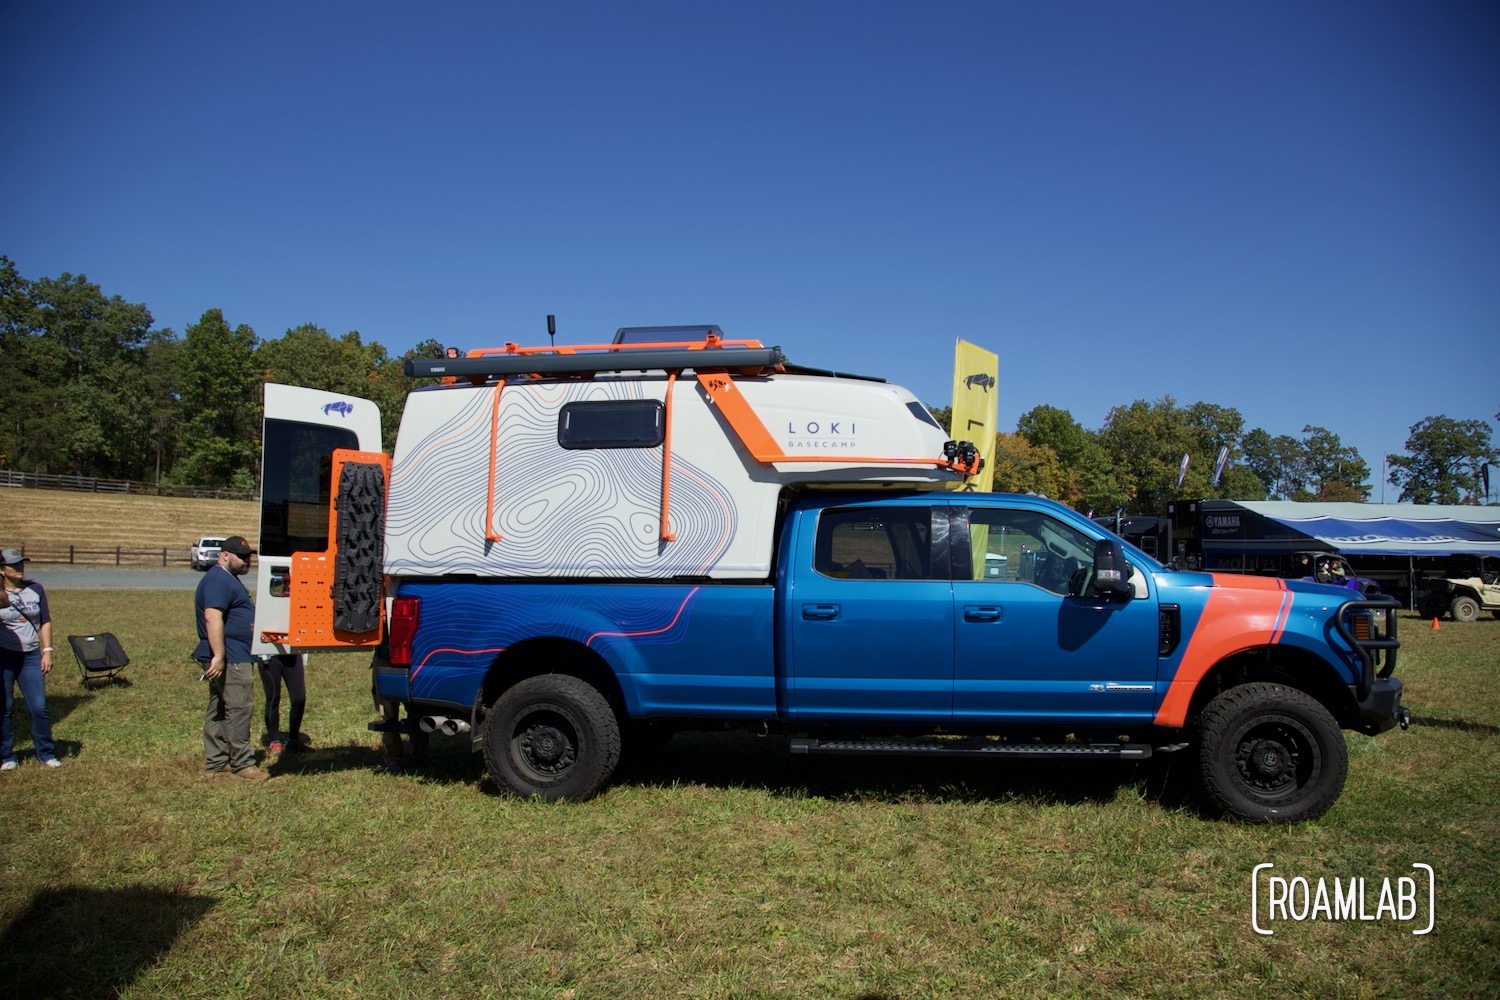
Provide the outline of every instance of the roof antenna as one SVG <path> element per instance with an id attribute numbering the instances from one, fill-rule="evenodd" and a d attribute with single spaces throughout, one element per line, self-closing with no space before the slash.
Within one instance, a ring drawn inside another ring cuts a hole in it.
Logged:
<path id="1" fill-rule="evenodd" d="M 551 346 L 555 349 L 555 336 L 556 330 L 555 315 L 548 313 L 547 320 L 547 325 L 549 337 L 549 341 L 551 341 Z"/>

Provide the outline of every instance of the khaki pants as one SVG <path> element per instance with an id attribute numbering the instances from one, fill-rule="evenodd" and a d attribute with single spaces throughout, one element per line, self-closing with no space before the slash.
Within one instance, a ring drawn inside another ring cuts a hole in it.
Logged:
<path id="1" fill-rule="evenodd" d="M 209 683 L 209 697 L 203 732 L 206 771 L 215 771 L 226 768 L 237 771 L 256 764 L 250 733 L 254 704 L 254 665 L 246 662 L 227 664 L 223 673 Z"/>

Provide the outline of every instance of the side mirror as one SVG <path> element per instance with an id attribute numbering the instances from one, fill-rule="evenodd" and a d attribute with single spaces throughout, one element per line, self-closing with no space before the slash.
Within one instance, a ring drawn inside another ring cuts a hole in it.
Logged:
<path id="1" fill-rule="evenodd" d="M 1095 592 L 1106 597 L 1128 600 L 1134 595 L 1129 578 L 1131 569 L 1116 541 L 1112 539 L 1101 539 L 1095 543 L 1093 562 L 1093 581 Z"/>

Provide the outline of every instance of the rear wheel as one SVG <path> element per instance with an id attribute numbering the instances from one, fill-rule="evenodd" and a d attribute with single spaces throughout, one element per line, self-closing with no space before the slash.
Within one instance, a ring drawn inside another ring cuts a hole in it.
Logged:
<path id="1" fill-rule="evenodd" d="M 1470 595 L 1460 594 L 1453 599 L 1451 609 L 1454 619 L 1461 622 L 1473 622 L 1478 620 L 1480 610 L 1478 601 Z"/>
<path id="2" fill-rule="evenodd" d="M 569 675 L 549 674 L 525 679 L 502 694 L 487 715 L 484 754 L 490 775 L 501 788 L 522 796 L 537 795 L 549 800 L 581 800 L 595 795 L 611 777 L 619 760 L 621 745 L 620 725 L 608 701 L 590 684 Z"/>
<path id="3" fill-rule="evenodd" d="M 1347 748 L 1338 724 L 1324 706 L 1300 690 L 1273 683 L 1251 683 L 1224 691 L 1206 706 L 1201 719 L 1199 762 L 1203 785 L 1212 802 L 1226 814 L 1248 822 L 1293 823 L 1320 817 L 1340 796 L 1347 774 Z"/>

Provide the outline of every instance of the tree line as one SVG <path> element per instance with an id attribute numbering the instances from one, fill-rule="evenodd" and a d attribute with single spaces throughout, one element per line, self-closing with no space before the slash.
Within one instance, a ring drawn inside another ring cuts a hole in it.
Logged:
<path id="1" fill-rule="evenodd" d="M 402 371 L 405 358 L 442 356 L 443 345 L 429 338 L 398 357 L 352 330 L 338 337 L 307 323 L 264 341 L 247 325 L 232 326 L 219 309 L 209 309 L 182 333 L 156 328 L 148 306 L 107 295 L 82 274 L 27 280 L 8 257 L 0 255 L 0 343 L 6 398 L 0 425 L 0 468 L 22 472 L 118 478 L 165 484 L 252 489 L 256 486 L 263 383 L 278 382 L 369 398 L 380 407 L 387 451 L 391 449 L 405 396 L 414 384 Z M 1169 500 L 1210 498 L 1368 501 L 1370 466 L 1326 427 L 1305 426 L 1299 438 L 1246 427 L 1237 409 L 1200 401 L 1182 406 L 1171 396 L 1115 406 L 1097 430 L 1085 429 L 1067 410 L 1043 404 L 1022 415 L 1014 432 L 999 433 L 992 473 L 996 489 L 1044 494 L 1087 512 L 1163 513 Z M 1386 456 L 1390 479 L 1405 503 L 1484 503 L 1488 464 L 1496 458 L 1488 422 L 1432 416 L 1412 426 L 1405 453 Z M 1215 483 L 1216 459 L 1225 448 L 1228 461 Z M 947 427 L 947 409 L 933 411 Z"/>
<path id="2" fill-rule="evenodd" d="M 442 346 L 430 339 L 397 358 L 353 330 L 337 338 L 309 323 L 264 341 L 246 324 L 232 326 L 219 309 L 209 309 L 179 337 L 172 329 L 156 329 L 148 307 L 105 294 L 82 274 L 26 280 L 8 257 L 0 256 L 0 355 L 3 359 L 5 403 L 0 421 L 0 467 L 20 472 L 90 476 L 177 485 L 254 489 L 257 483 L 264 382 L 279 382 L 365 397 L 379 405 L 387 451 L 391 447 L 405 396 L 414 384 L 401 369 L 406 356 L 442 356 Z"/>
<path id="3" fill-rule="evenodd" d="M 1237 409 L 1199 401 L 1184 406 L 1167 396 L 1112 407 L 1099 430 L 1084 429 L 1067 410 L 1043 404 L 1022 415 L 1014 432 L 999 433 L 993 473 L 996 490 L 1041 493 L 1084 511 L 1159 514 L 1175 499 L 1216 499 L 1368 502 L 1372 489 L 1370 468 L 1360 454 L 1327 428 L 1305 424 L 1300 437 L 1273 435 L 1261 428 L 1246 429 Z M 1489 463 L 1496 458 L 1488 422 L 1433 416 L 1411 425 L 1405 453 L 1386 455 L 1390 483 L 1399 489 L 1399 501 L 1420 504 L 1484 503 L 1489 492 Z"/>

